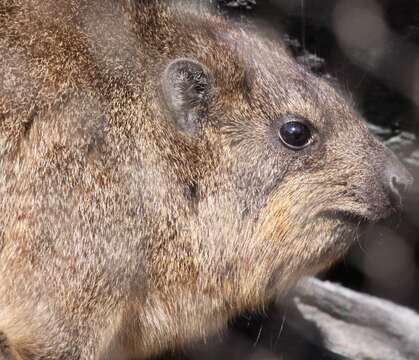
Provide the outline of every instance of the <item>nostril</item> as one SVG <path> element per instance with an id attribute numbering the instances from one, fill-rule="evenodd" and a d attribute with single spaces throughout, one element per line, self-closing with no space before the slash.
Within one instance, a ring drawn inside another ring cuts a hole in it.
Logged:
<path id="1" fill-rule="evenodd" d="M 409 171 L 405 167 L 394 155 L 390 157 L 385 170 L 384 177 L 384 183 L 388 190 L 388 194 L 391 202 L 396 208 L 401 208 L 402 196 L 413 184 L 413 178 Z"/>
<path id="2" fill-rule="evenodd" d="M 408 186 L 408 183 L 402 181 L 396 176 L 392 176 L 390 183 L 390 185 L 394 193 L 395 192 L 399 194 L 399 195 L 403 193 L 407 190 Z"/>
<path id="3" fill-rule="evenodd" d="M 404 185 L 401 184 L 396 176 L 391 176 L 388 183 L 388 188 L 389 192 L 388 193 L 391 204 L 396 208 L 399 209 L 401 208 L 402 200 L 401 194 L 404 190 Z"/>
<path id="4" fill-rule="evenodd" d="M 414 179 L 410 172 L 405 168 L 403 168 L 404 171 L 400 174 L 394 175 L 391 180 L 393 185 L 401 194 L 407 192 L 412 186 L 414 182 Z"/>

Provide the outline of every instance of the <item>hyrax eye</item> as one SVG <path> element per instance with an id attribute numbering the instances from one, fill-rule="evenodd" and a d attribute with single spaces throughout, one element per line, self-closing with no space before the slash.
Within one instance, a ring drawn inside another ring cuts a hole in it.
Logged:
<path id="1" fill-rule="evenodd" d="M 283 144 L 289 148 L 295 150 L 299 150 L 311 144 L 312 140 L 312 136 L 310 128 L 305 120 L 301 118 L 297 117 L 291 117 L 284 120 L 279 129 L 279 137 Z"/>

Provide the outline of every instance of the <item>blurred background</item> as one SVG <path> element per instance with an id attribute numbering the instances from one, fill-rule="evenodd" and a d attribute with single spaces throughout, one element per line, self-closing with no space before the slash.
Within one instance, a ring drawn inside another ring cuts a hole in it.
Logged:
<path id="1" fill-rule="evenodd" d="M 354 290 L 380 297 L 419 311 L 419 111 L 419 1 L 406 0 L 209 0 L 225 16 L 260 26 L 268 26 L 284 34 L 287 42 L 298 61 L 316 73 L 339 83 L 352 94 L 359 110 L 369 122 L 371 130 L 391 147 L 413 173 L 416 181 L 412 194 L 406 198 L 404 212 L 384 222 L 370 226 L 341 262 L 320 277 L 343 285 Z M 164 358 L 217 359 L 341 359 L 335 354 L 331 354 L 317 346 L 316 342 L 306 342 L 304 334 L 298 333 L 287 324 L 287 309 L 274 306 L 263 314 L 246 314 L 235 320 L 226 333 L 194 348 L 186 353 L 171 355 Z"/>

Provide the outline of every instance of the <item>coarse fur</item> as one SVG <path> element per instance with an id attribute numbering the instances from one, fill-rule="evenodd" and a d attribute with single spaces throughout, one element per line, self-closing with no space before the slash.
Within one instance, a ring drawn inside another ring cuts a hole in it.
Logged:
<path id="1" fill-rule="evenodd" d="M 348 101 L 323 80 L 312 75 L 295 63 L 281 42 L 209 14 L 202 14 L 168 2 L 119 0 L 0 0 L 0 359 L 140 359 L 209 335 L 224 326 L 228 319 L 247 308 L 258 308 L 306 274 L 313 274 L 328 266 L 346 251 L 362 221 L 385 217 L 393 207 L 383 176 L 388 162 L 396 163 L 395 157 L 371 135 Z M 279 120 L 292 114 L 306 118 L 313 125 L 314 143 L 298 152 L 285 147 L 278 137 Z"/>

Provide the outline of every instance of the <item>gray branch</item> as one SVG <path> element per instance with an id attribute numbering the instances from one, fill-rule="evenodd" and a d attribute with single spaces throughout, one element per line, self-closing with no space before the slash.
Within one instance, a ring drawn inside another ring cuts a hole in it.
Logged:
<path id="1" fill-rule="evenodd" d="M 323 345 L 330 351 L 349 359 L 369 359 L 386 360 L 419 359 L 419 315 L 411 310 L 384 300 L 355 292 L 333 283 L 325 282 L 312 278 L 308 278 L 302 281 L 296 288 L 291 299 L 291 316 L 287 317 L 288 324 L 304 335 L 308 322 L 315 326 L 321 334 Z"/>

